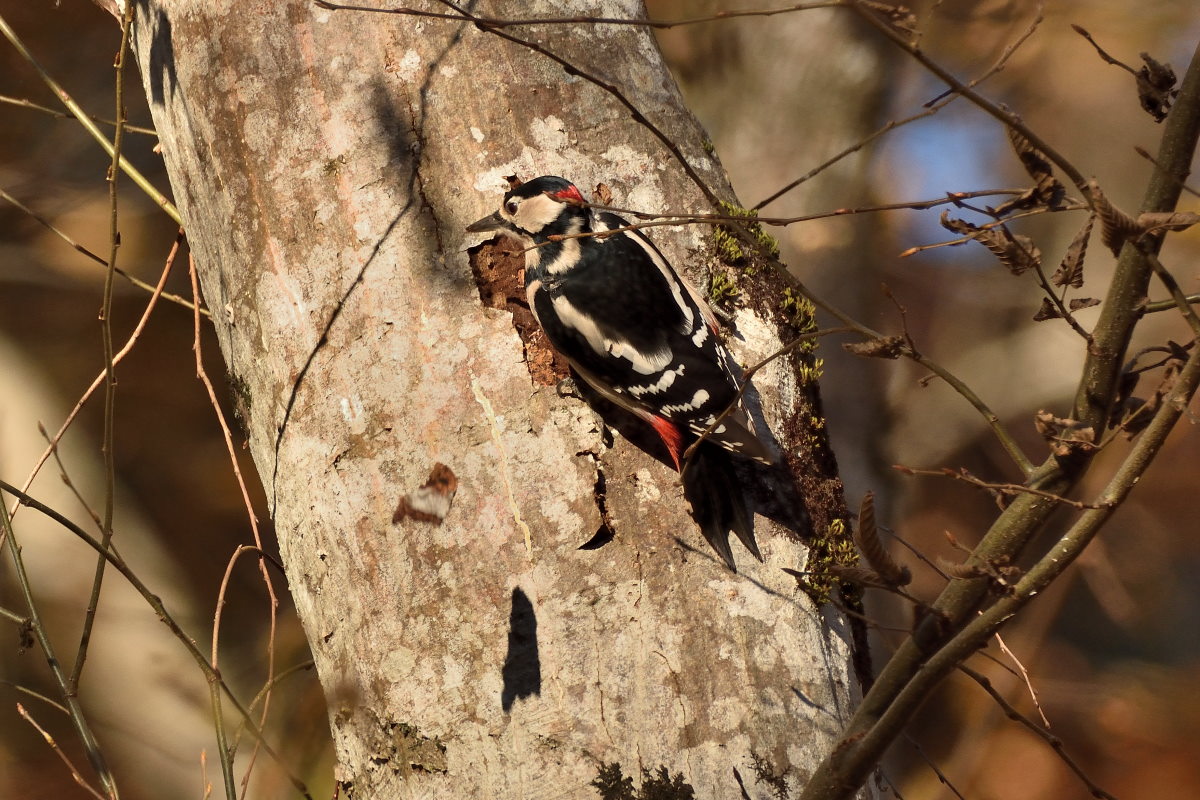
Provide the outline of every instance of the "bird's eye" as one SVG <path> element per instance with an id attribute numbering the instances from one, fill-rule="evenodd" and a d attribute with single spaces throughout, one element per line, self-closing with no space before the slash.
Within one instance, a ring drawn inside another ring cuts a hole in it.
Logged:
<path id="1" fill-rule="evenodd" d="M 505 210 L 510 214 L 515 214 L 517 210 L 518 206 L 518 202 L 515 200 L 509 200 L 505 205 Z"/>

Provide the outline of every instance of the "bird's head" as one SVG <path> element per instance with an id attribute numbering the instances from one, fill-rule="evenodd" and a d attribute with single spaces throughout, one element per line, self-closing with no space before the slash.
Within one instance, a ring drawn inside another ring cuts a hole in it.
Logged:
<path id="1" fill-rule="evenodd" d="M 514 176 L 508 178 L 510 189 L 505 195 L 498 211 L 467 226 L 469 232 L 495 232 L 512 237 L 527 245 L 546 241 L 549 235 L 568 233 L 582 229 L 587 216 L 584 199 L 577 187 L 565 179 L 555 176 L 542 176 L 524 183 Z"/>

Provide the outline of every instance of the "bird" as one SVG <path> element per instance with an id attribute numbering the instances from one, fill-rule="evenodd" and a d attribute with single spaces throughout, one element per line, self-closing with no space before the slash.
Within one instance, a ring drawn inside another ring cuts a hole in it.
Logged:
<path id="1" fill-rule="evenodd" d="M 468 233 L 493 233 L 515 240 L 525 251 L 524 279 L 528 305 L 553 348 L 566 358 L 574 373 L 602 397 L 647 423 L 662 441 L 676 470 L 680 471 L 685 495 L 700 531 L 730 571 L 738 571 L 728 539 L 731 530 L 757 560 L 763 559 L 753 533 L 753 519 L 733 468 L 736 456 L 772 465 L 776 460 L 771 448 L 759 435 L 739 399 L 741 382 L 732 357 L 721 340 L 717 318 L 701 295 L 666 259 L 648 236 L 618 215 L 591 206 L 572 182 L 551 174 L 524 182 L 512 175 L 498 211 L 467 226 Z M 707 430 L 708 434 L 689 457 L 684 454 Z"/>

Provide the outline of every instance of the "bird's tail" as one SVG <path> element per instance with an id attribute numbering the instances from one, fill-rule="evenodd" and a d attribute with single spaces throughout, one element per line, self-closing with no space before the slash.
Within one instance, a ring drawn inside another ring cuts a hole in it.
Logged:
<path id="1" fill-rule="evenodd" d="M 697 448 L 690 462 L 685 465 L 682 475 L 684 493 L 691 506 L 692 516 L 706 539 L 731 570 L 737 572 L 729 541 L 730 530 L 759 561 L 763 560 L 753 534 L 753 517 L 746 505 L 745 496 L 736 474 L 730 453 L 714 443 L 705 441 Z"/>

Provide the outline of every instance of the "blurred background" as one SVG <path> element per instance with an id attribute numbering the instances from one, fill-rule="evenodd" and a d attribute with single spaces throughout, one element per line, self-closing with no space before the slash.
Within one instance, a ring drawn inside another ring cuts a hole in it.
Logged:
<path id="1" fill-rule="evenodd" d="M 1006 643 L 1027 670 L 1039 706 L 1007 660 L 972 662 L 1024 716 L 1044 714 L 1070 757 L 1096 786 L 1120 798 L 1200 797 L 1200 583 L 1200 502 L 1196 418 L 1188 415 L 1128 502 L 1080 561 L 1003 633 Z M 1036 463 L 1047 452 L 1031 421 L 1041 408 L 1066 417 L 1084 353 L 1083 341 L 1060 320 L 1032 322 L 1042 295 L 1030 275 L 1012 276 L 979 244 L 901 252 L 951 239 L 934 209 L 854 214 L 772 229 L 793 272 L 822 297 L 886 334 L 907 329 L 921 351 L 964 379 L 1004 420 Z M 655 32 L 690 105 L 705 125 L 744 206 L 754 206 L 886 125 L 923 113 L 944 89 L 935 78 L 844 11 L 829 9 L 674 27 Z M 913 4 L 923 50 L 964 80 L 987 74 L 1015 42 L 1021 43 L 979 89 L 1008 106 L 1126 210 L 1137 209 L 1153 166 L 1133 148 L 1155 152 L 1162 128 L 1141 109 L 1130 73 L 1104 62 L 1070 24 L 1084 26 L 1111 55 L 1137 68 L 1143 51 L 1183 72 L 1200 37 L 1200 13 L 1176 0 L 1060 0 L 1039 13 L 1030 0 L 946 0 Z M 162 300 L 116 374 L 117 547 L 207 653 L 218 592 L 232 552 L 253 538 L 218 424 L 194 369 L 192 312 Z M 882 521 L 925 557 L 961 560 L 945 533 L 969 548 L 987 528 L 997 509 L 987 494 L 947 479 L 902 477 L 890 465 L 964 468 L 989 481 L 1019 478 L 971 406 L 910 363 L 858 359 L 826 339 L 822 389 L 851 507 L 873 489 Z M 98 313 L 105 270 L 9 201 L 0 202 L 0 477 L 21 485 L 45 446 L 37 421 L 53 432 L 103 366 Z M 80 693 L 129 798 L 204 796 L 201 751 L 207 751 L 207 780 L 219 782 L 206 685 L 200 672 L 140 598 L 111 573 Z M 790 216 L 934 199 L 949 193 L 1028 186 L 1002 127 L 960 99 L 924 118 L 894 129 L 762 207 L 762 216 Z M 960 674 L 944 684 L 884 764 L 888 790 L 908 798 L 1086 798 L 1092 791 L 1044 741 L 1012 721 L 976 683 Z M 60 108 L 32 67 L 5 42 L 0 44 L 0 188 L 102 258 L 108 255 L 108 156 L 73 122 L 10 101 Z M 64 714 L 24 690 L 57 695 L 41 654 L 10 628 L 0 667 L 0 797 L 84 797 L 55 753 L 15 711 L 19 701 L 82 770 L 86 763 Z M 113 117 L 112 62 L 120 32 L 112 17 L 86 0 L 0 0 L 0 12 L 44 66 L 91 114 Z M 72 662 L 95 563 L 91 552 L 26 509 L 16 519 L 24 555 L 61 659 Z M 275 685 L 268 728 L 285 761 L 318 797 L 331 795 L 332 763 L 324 704 L 313 672 L 301 668 Z M 255 560 L 244 556 L 231 571 L 220 642 L 222 674 L 244 697 L 253 698 L 266 680 L 271 605 Z M 176 235 L 176 225 L 123 178 L 119 265 L 144 281 L 156 283 Z M 96 398 L 62 442 L 70 483 L 98 509 L 102 503 L 101 399 Z M 273 547 L 269 521 L 230 406 L 217 344 L 201 325 L 204 359 L 230 424 L 268 548 Z M 1084 220 L 1077 211 L 1022 220 L 1013 230 L 1032 236 L 1053 270 Z M 275 673 L 305 663 L 308 653 L 281 576 L 273 574 L 277 608 Z M 1187 293 L 1200 291 L 1200 233 L 1172 234 L 1162 258 Z M 884 598 L 869 598 L 880 665 L 911 622 L 911 610 Z M 96 529 L 51 460 L 30 492 Z M 118 348 L 144 311 L 147 293 L 118 279 L 112 321 Z M 768 4 L 651 0 L 652 19 L 683 19 Z M 170 190 L 152 135 L 128 132 L 125 153 L 164 193 Z M 1132 349 L 1190 339 L 1177 314 L 1147 318 Z M 1089 250 L 1081 297 L 1102 297 L 1114 261 L 1096 239 Z M 251 797 L 285 796 L 284 774 L 260 753 Z M 897 546 L 914 573 L 913 594 L 929 600 L 941 590 L 942 578 Z M 151 124 L 137 77 L 127 83 L 128 118 L 133 125 Z M 190 299 L 185 251 L 177 259 L 166 290 Z M 1119 441 L 1099 457 L 1095 492 L 1127 446 Z M 5 557 L 0 605 L 24 607 Z M 1198 210 L 1197 197 L 1185 195 L 1180 208 Z M 1097 309 L 1077 314 L 1089 327 Z"/>

